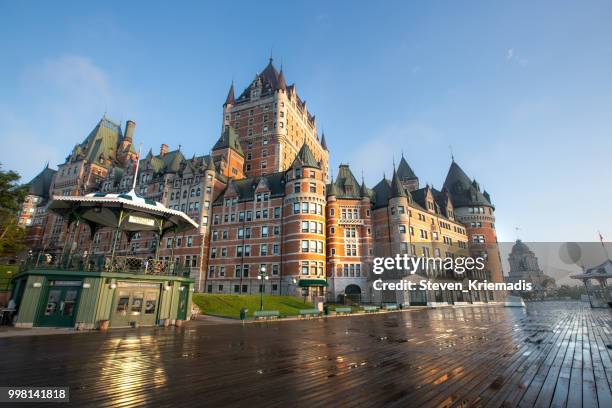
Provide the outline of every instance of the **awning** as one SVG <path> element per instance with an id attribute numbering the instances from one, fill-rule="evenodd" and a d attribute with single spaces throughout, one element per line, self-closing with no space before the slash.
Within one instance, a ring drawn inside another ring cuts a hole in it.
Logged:
<path id="1" fill-rule="evenodd" d="M 297 286 L 302 287 L 323 286 L 328 286 L 327 280 L 323 279 L 300 279 Z"/>

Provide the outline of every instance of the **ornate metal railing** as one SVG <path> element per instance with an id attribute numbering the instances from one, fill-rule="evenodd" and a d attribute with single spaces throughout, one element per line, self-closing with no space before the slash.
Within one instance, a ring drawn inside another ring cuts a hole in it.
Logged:
<path id="1" fill-rule="evenodd" d="M 143 258 L 128 256 L 93 255 L 88 257 L 75 256 L 65 260 L 54 260 L 43 257 L 40 259 L 29 259 L 21 265 L 21 270 L 44 269 L 92 272 L 114 272 L 145 275 L 174 276 L 181 276 L 188 277 L 190 272 L 189 267 L 185 267 L 177 263 L 161 259 Z"/>

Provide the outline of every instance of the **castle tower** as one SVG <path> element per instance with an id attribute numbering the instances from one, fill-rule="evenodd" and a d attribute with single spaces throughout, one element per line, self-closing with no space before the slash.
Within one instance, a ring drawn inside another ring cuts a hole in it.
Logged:
<path id="1" fill-rule="evenodd" d="M 285 194 L 283 206 L 283 239 L 282 250 L 285 255 L 283 261 L 283 289 L 283 293 L 295 294 L 299 286 L 305 293 L 311 296 L 323 296 L 327 285 L 325 273 L 326 256 L 325 251 L 325 209 L 326 205 L 325 190 L 325 182 L 320 162 L 316 160 L 308 145 L 304 142 L 285 178 Z"/>
<path id="2" fill-rule="evenodd" d="M 232 128 L 236 132 L 245 155 L 245 172 L 247 177 L 262 175 L 289 170 L 300 148 L 305 141 L 314 157 L 320 163 L 323 174 L 327 180 L 329 155 L 326 146 L 318 140 L 315 116 L 308 111 L 306 102 L 299 98 L 296 91 L 296 85 L 286 85 L 284 71 L 277 71 L 271 58 L 262 72 L 258 73 L 239 97 L 235 99 L 233 83 L 223 106 L 223 129 Z"/>
<path id="3" fill-rule="evenodd" d="M 495 208 L 492 204 L 489 194 L 485 191 L 481 192 L 479 184 L 475 180 L 471 181 L 461 167 L 453 159 L 443 187 L 450 193 L 454 208 L 454 218 L 465 226 L 469 240 L 469 247 L 471 256 L 476 257 L 480 256 L 486 258 L 486 268 L 490 273 L 490 280 L 494 282 L 504 282 L 503 273 L 495 226 Z"/>
<path id="4" fill-rule="evenodd" d="M 212 154 L 213 160 L 219 164 L 218 168 L 220 173 L 227 177 L 237 179 L 241 179 L 245 177 L 243 169 L 244 167 L 244 155 L 237 135 L 234 129 L 227 127 L 222 132 L 221 136 L 212 149 Z"/>
<path id="5" fill-rule="evenodd" d="M 336 179 L 331 182 L 328 188 L 327 228 L 327 246 L 328 250 L 327 267 L 327 273 L 330 293 L 336 302 L 345 296 L 356 302 L 366 300 L 367 286 L 367 279 L 371 270 L 372 262 L 372 252 L 371 203 L 370 192 L 363 181 L 360 185 L 347 164 L 340 164 Z"/>

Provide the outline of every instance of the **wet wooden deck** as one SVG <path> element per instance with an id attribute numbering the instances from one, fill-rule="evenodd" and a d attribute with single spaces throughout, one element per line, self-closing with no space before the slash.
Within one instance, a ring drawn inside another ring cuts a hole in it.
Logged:
<path id="1" fill-rule="evenodd" d="M 529 305 L 528 310 L 493 307 L 472 307 L 392 313 L 381 315 L 238 325 L 188 325 L 180 329 L 156 328 L 73 335 L 37 336 L 0 339 L 0 385 L 71 386 L 71 400 L 79 405 L 124 407 L 148 405 L 161 406 L 267 406 L 353 406 L 430 407 L 463 406 L 612 407 L 612 316 L 610 310 L 592 310 L 579 303 L 549 302 Z"/>

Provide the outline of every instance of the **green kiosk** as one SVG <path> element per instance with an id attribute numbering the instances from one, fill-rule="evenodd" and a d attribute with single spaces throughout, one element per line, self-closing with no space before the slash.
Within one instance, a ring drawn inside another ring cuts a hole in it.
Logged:
<path id="1" fill-rule="evenodd" d="M 89 226 L 91 237 L 101 228 L 113 228 L 115 232 L 110 254 L 92 256 L 89 250 L 78 256 L 72 253 L 72 242 L 65 246 L 70 249 L 55 262 L 49 262 L 43 257 L 28 260 L 19 273 L 14 277 L 11 298 L 15 301 L 16 313 L 15 326 L 20 327 L 73 327 L 79 329 L 105 329 L 109 327 L 127 327 L 177 324 L 190 317 L 193 281 L 189 276 L 189 270 L 172 261 L 159 259 L 157 255 L 162 237 L 168 233 L 177 233 L 199 226 L 183 212 L 166 208 L 161 203 L 139 197 L 133 191 L 122 194 L 93 193 L 83 196 L 70 196 L 54 197 L 48 208 L 68 221 L 70 241 L 74 241 L 75 230 L 82 222 Z M 143 258 L 116 255 L 116 248 L 123 235 L 129 236 L 141 231 L 153 231 L 158 239 L 155 257 Z"/>

